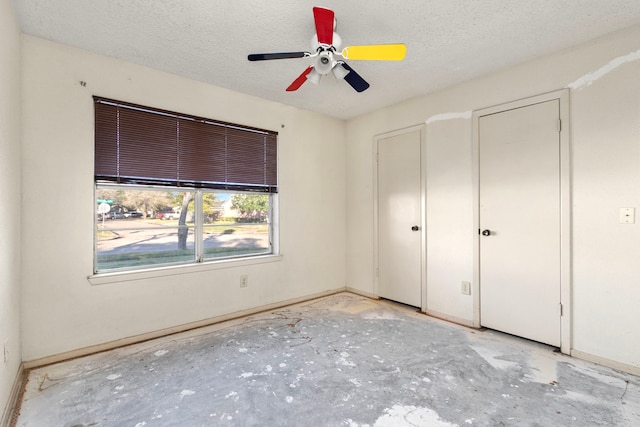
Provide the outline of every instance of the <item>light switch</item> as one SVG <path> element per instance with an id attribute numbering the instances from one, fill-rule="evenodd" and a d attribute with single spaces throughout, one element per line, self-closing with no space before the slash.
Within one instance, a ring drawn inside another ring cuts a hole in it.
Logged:
<path id="1" fill-rule="evenodd" d="M 625 224 L 634 224 L 635 222 L 635 208 L 620 208 L 620 215 L 619 222 Z"/>

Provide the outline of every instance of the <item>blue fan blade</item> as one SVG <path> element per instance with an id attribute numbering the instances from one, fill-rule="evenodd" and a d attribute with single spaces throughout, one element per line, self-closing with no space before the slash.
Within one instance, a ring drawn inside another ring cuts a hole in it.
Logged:
<path id="1" fill-rule="evenodd" d="M 367 89 L 368 89 L 370 85 L 346 63 L 340 63 L 344 68 L 350 72 L 343 78 L 346 82 L 352 86 L 354 90 L 358 92 L 362 92 Z"/>
<path id="2" fill-rule="evenodd" d="M 248 61 L 257 61 L 279 59 L 302 58 L 309 54 L 306 52 L 281 52 L 279 53 L 266 53 L 252 54 L 248 55 Z"/>

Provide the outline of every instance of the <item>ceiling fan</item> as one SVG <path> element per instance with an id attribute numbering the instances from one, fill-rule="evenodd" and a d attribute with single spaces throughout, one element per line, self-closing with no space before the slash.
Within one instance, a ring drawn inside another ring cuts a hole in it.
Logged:
<path id="1" fill-rule="evenodd" d="M 318 84 L 322 76 L 332 73 L 338 79 L 343 79 L 359 93 L 369 88 L 369 84 L 343 60 L 403 60 L 406 53 L 406 46 L 402 44 L 391 44 L 352 46 L 341 49 L 341 38 L 335 33 L 336 19 L 332 10 L 314 6 L 313 10 L 316 32 L 311 42 L 312 52 L 303 51 L 295 52 L 260 53 L 248 55 L 248 61 L 257 61 L 296 58 L 314 58 L 315 64 L 308 67 L 287 87 L 286 91 L 296 91 L 308 80 Z"/>

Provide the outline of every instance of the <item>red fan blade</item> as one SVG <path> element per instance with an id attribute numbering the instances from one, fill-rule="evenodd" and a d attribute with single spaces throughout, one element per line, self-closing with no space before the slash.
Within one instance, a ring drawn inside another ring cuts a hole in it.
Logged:
<path id="1" fill-rule="evenodd" d="M 334 11 L 327 9 L 318 7 L 314 7 L 313 11 L 318 41 L 320 44 L 331 45 L 333 44 L 334 16 Z"/>
<path id="2" fill-rule="evenodd" d="M 313 70 L 313 66 L 310 66 L 299 76 L 287 87 L 286 91 L 295 91 L 301 87 L 303 83 L 307 80 L 307 75 Z"/>

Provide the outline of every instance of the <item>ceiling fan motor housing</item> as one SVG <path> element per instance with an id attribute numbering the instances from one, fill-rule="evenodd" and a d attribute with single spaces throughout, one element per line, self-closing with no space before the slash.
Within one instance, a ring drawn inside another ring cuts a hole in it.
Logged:
<path id="1" fill-rule="evenodd" d="M 334 32 L 333 34 L 332 45 L 323 44 L 319 43 L 317 34 L 314 34 L 311 43 L 312 51 L 319 52 L 314 69 L 321 75 L 325 75 L 329 73 L 337 63 L 336 59 L 334 59 L 334 54 L 336 51 L 340 51 L 342 41 L 339 35 Z"/>

